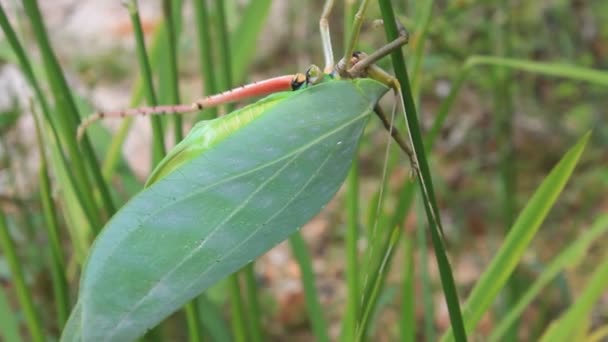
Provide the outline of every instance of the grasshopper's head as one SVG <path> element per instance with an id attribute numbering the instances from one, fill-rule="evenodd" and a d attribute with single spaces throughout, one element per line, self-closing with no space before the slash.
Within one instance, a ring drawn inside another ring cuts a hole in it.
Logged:
<path id="1" fill-rule="evenodd" d="M 319 67 L 315 65 L 311 65 L 306 71 L 305 73 L 299 73 L 294 75 L 291 85 L 293 91 L 294 90 L 303 89 L 323 82 L 334 78 L 335 77 L 331 74 L 324 73 Z"/>

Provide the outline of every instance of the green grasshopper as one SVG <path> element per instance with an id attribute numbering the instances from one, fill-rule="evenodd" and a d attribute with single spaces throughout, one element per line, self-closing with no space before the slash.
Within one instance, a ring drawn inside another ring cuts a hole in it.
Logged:
<path id="1" fill-rule="evenodd" d="M 327 0 L 321 17 L 320 28 L 325 62 L 324 69 L 312 65 L 305 73 L 278 77 L 207 97 L 188 105 L 144 107 L 112 112 L 98 113 L 83 122 L 78 134 L 83 135 L 86 127 L 97 120 L 109 117 L 192 112 L 252 96 L 271 95 L 220 118 L 199 123 L 159 164 L 148 179 L 145 189 L 127 203 L 107 224 L 94 243 L 81 278 L 78 302 L 63 333 L 62 341 L 110 341 L 135 339 L 213 284 L 242 267 L 293 233 L 320 211 L 339 189 L 351 164 L 364 128 L 371 114 L 375 112 L 417 169 L 415 158 L 405 141 L 379 109 L 378 102 L 391 88 L 400 94 L 397 80 L 375 65 L 376 61 L 407 42 L 406 33 L 369 56 L 353 52 L 369 0 L 363 0 L 354 22 L 354 33 L 344 57 L 335 65 L 327 22 L 334 0 Z"/>

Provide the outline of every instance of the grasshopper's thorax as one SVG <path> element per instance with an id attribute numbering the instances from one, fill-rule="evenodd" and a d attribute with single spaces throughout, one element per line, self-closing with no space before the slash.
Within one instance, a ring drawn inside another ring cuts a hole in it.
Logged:
<path id="1" fill-rule="evenodd" d="M 367 56 L 364 52 L 354 51 L 348 63 L 344 57 L 335 65 L 333 73 L 337 74 L 342 78 L 346 78 L 350 79 L 367 77 L 367 68 L 357 68 L 357 63 L 367 57 Z"/>

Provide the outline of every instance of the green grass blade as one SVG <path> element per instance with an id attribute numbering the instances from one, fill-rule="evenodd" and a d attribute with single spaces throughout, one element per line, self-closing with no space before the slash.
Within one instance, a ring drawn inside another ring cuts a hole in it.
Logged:
<path id="1" fill-rule="evenodd" d="M 202 341 L 202 332 L 200 326 L 200 318 L 197 305 L 197 300 L 195 299 L 184 306 L 184 311 L 186 318 L 186 322 L 188 330 L 188 341 L 192 342 Z"/>
<path id="2" fill-rule="evenodd" d="M 466 341 L 466 336 L 457 292 L 450 266 L 442 239 L 442 232 L 439 212 L 434 193 L 429 166 L 427 160 L 418 121 L 416 108 L 412 94 L 404 58 L 401 50 L 395 50 L 391 55 L 396 76 L 400 83 L 407 123 L 411 140 L 418 164 L 419 170 L 419 182 L 424 199 L 425 209 L 437 260 L 442 284 L 452 325 L 457 341 Z M 395 21 L 395 17 L 389 0 L 379 0 L 387 39 L 391 41 L 399 37 Z"/>
<path id="3" fill-rule="evenodd" d="M 348 185 L 346 199 L 346 207 L 348 220 L 347 224 L 345 240 L 346 257 L 345 264 L 345 273 L 347 285 L 347 299 L 345 314 L 343 319 L 342 334 L 341 339 L 344 341 L 353 341 L 357 318 L 360 316 L 358 311 L 360 298 L 359 281 L 359 262 L 358 251 L 359 229 L 359 168 L 356 158 L 352 165 L 347 180 Z"/>
<path id="4" fill-rule="evenodd" d="M 376 305 L 381 294 L 381 291 L 384 285 L 384 281 L 390 269 L 391 261 L 400 238 L 401 232 L 401 228 L 397 226 L 392 229 L 384 250 L 385 253 L 375 275 L 371 273 L 369 284 L 366 288 L 366 293 L 365 298 L 367 302 L 362 305 L 361 313 L 361 317 L 358 323 L 356 333 L 356 337 L 355 341 L 365 341 L 367 338 L 367 329 L 368 331 L 372 319 L 375 313 Z"/>
<path id="5" fill-rule="evenodd" d="M 115 210 L 108 188 L 103 178 L 88 137 L 84 136 L 81 144 L 83 151 L 79 150 L 76 138 L 76 129 L 80 117 L 75 102 L 56 56 L 51 46 L 36 0 L 24 0 L 23 5 L 28 16 L 43 59 L 45 71 L 55 100 L 59 115 L 54 116 L 61 133 L 61 137 L 68 150 L 72 166 L 75 170 L 73 174 L 78 185 L 75 191 L 80 192 L 79 197 L 84 200 L 89 208 L 89 215 L 93 217 L 96 229 L 100 228 L 103 221 L 96 211 L 92 209 L 96 207 L 87 174 L 91 173 L 95 185 L 101 196 L 103 207 L 108 215 L 113 214 Z"/>
<path id="6" fill-rule="evenodd" d="M 501 222 L 505 235 L 515 220 L 517 208 L 516 197 L 516 171 L 515 144 L 513 140 L 513 118 L 514 112 L 512 92 L 513 84 L 512 71 L 499 65 L 490 70 L 489 77 L 493 85 L 494 127 L 494 134 L 497 145 L 499 162 L 498 183 L 500 188 L 498 204 L 501 210 Z M 490 38 L 493 42 L 495 53 L 501 56 L 513 55 L 510 32 L 510 28 L 509 1 L 504 1 L 501 7 L 496 9 L 497 13 L 504 13 L 504 20 L 494 22 L 490 31 Z M 521 295 L 523 286 L 520 274 L 516 269 L 509 280 L 504 295 L 504 300 L 496 310 L 501 317 L 505 311 L 514 304 Z M 509 330 L 505 340 L 518 340 L 519 322 L 515 322 Z"/>
<path id="7" fill-rule="evenodd" d="M 402 268 L 403 275 L 402 286 L 401 316 L 400 323 L 401 341 L 406 342 L 416 342 L 416 324 L 415 306 L 416 302 L 415 285 L 416 280 L 415 275 L 414 241 L 406 231 L 403 238 L 404 262 Z"/>
<path id="8" fill-rule="evenodd" d="M 600 236 L 608 231 L 608 215 L 604 215 L 596 219 L 591 229 L 587 230 L 557 256 L 553 258 L 551 262 L 511 309 L 493 330 L 491 335 L 489 336 L 488 341 L 501 341 L 505 333 L 508 329 L 524 311 L 527 306 L 541 293 L 542 289 L 552 281 L 555 277 L 566 269 L 580 263 L 591 246 Z"/>
<path id="9" fill-rule="evenodd" d="M 23 340 L 19 332 L 19 324 L 17 320 L 17 315 L 13 311 L 7 299 L 6 293 L 6 289 L 4 287 L 0 287 L 0 340 L 7 341 L 15 342 L 19 342 L 23 341 Z"/>
<path id="10" fill-rule="evenodd" d="M 289 241 L 293 254 L 299 265 L 302 275 L 302 282 L 304 290 L 307 311 L 311 322 L 313 333 L 316 341 L 323 342 L 330 341 L 327 328 L 328 326 L 325 318 L 324 311 L 319 301 L 319 297 L 316 290 L 314 273 L 312 267 L 312 262 L 305 242 L 300 233 L 296 232 L 290 236 Z"/>
<path id="11" fill-rule="evenodd" d="M 248 339 L 247 318 L 245 312 L 245 304 L 241 292 L 239 277 L 239 273 L 238 272 L 231 275 L 228 280 L 229 293 L 232 316 L 231 315 L 232 325 L 232 331 L 234 340 L 238 342 L 246 342 Z"/>
<path id="12" fill-rule="evenodd" d="M 420 91 L 421 70 L 426 44 L 426 40 L 431 20 L 430 20 L 432 13 L 434 1 L 432 0 L 421 1 L 416 3 L 416 24 L 415 31 L 417 36 L 416 39 L 416 44 L 413 48 L 413 56 L 411 73 L 412 75 L 412 80 L 411 84 L 413 85 L 414 93 L 414 97 L 418 103 Z"/>
<path id="13" fill-rule="evenodd" d="M 420 277 L 422 288 L 423 325 L 424 336 L 426 340 L 432 341 L 436 341 L 436 332 L 434 319 L 435 317 L 435 309 L 433 299 L 433 283 L 430 276 L 429 266 L 428 257 L 429 259 L 428 246 L 428 231 L 423 222 L 423 205 L 420 198 L 415 205 L 417 221 L 418 225 L 416 229 L 416 249 L 418 253 L 418 260 L 420 267 Z"/>
<path id="14" fill-rule="evenodd" d="M 219 59 L 223 62 L 221 63 L 222 69 L 221 80 L 225 89 L 232 89 L 234 79 L 233 74 L 233 61 L 231 53 L 231 45 L 229 39 L 230 38 L 226 19 L 226 14 L 224 1 L 220 0 L 215 0 L 216 8 L 216 12 L 218 23 L 219 33 L 218 31 L 219 41 Z M 234 106 L 230 105 L 227 107 L 229 112 Z"/>
<path id="15" fill-rule="evenodd" d="M 136 1 L 132 0 L 126 3 L 132 23 L 134 29 L 138 60 L 144 88 L 145 97 L 149 105 L 153 106 L 158 104 L 153 82 L 151 68 L 147 53 L 138 9 Z M 154 116 L 150 116 L 150 120 L 153 134 L 152 159 L 152 167 L 156 166 L 165 155 L 164 136 L 160 118 Z"/>
<path id="16" fill-rule="evenodd" d="M 464 67 L 469 68 L 479 65 L 490 65 L 506 67 L 545 75 L 549 76 L 562 77 L 588 82 L 599 85 L 608 86 L 608 72 L 600 70 L 587 68 L 568 64 L 560 63 L 538 62 L 508 58 L 504 58 L 489 56 L 472 56 L 466 59 Z"/>
<path id="17" fill-rule="evenodd" d="M 209 18 L 209 14 L 206 2 L 207 1 L 201 0 L 194 1 L 196 20 L 198 41 L 200 65 L 202 77 L 204 81 L 205 89 L 206 94 L 214 94 L 218 92 L 218 87 L 214 65 L 213 56 L 213 47 L 211 37 L 211 32 L 212 26 Z M 218 112 L 216 107 L 208 109 L 208 110 L 212 117 L 217 117 Z M 199 119 L 205 118 L 202 114 L 199 117 Z"/>
<path id="18" fill-rule="evenodd" d="M 124 143 L 129 131 L 129 128 L 132 122 L 132 118 L 125 118 L 118 131 L 114 135 L 110 146 L 103 162 L 103 174 L 106 181 L 112 178 L 121 159 L 121 155 Z M 167 58 L 164 52 L 168 50 L 168 40 L 164 38 L 163 31 L 164 33 L 166 23 L 162 22 L 155 31 L 152 38 L 152 42 L 150 52 L 150 63 L 153 69 L 157 69 L 161 65 L 167 64 Z M 142 75 L 138 75 L 134 88 L 131 95 L 130 106 L 133 107 L 140 103 L 143 96 L 144 86 Z"/>
<path id="19" fill-rule="evenodd" d="M 258 38 L 263 27 L 267 20 L 271 3 L 271 0 L 259 0 L 249 2 L 246 8 L 242 9 L 243 16 L 240 20 L 238 26 L 232 36 L 230 50 L 233 52 L 232 57 L 232 65 L 233 73 L 237 82 L 241 82 L 246 78 L 247 72 L 247 67 L 251 64 L 252 56 L 254 56 L 258 45 Z"/>
<path id="20" fill-rule="evenodd" d="M 569 179 L 591 135 L 589 131 L 564 156 L 543 181 L 521 212 L 495 257 L 480 278 L 468 299 L 465 306 L 465 319 L 467 331 L 472 332 L 485 312 L 489 308 L 519 262 L 526 248 L 534 236 Z M 448 341 L 453 338 L 451 330 L 443 336 L 442 341 Z"/>
<path id="21" fill-rule="evenodd" d="M 604 255 L 603 261 L 595 270 L 592 275 L 587 281 L 584 289 L 573 304 L 558 320 L 552 323 L 540 340 L 541 342 L 558 341 L 571 341 L 577 330 L 588 318 L 592 310 L 597 304 L 608 287 L 608 255 Z"/>
<path id="22" fill-rule="evenodd" d="M 262 312 L 257 299 L 258 295 L 258 289 L 254 266 L 253 262 L 247 265 L 244 269 L 243 276 L 244 274 L 247 293 L 247 309 L 249 320 L 250 341 L 255 342 L 262 342 L 266 340 L 262 330 Z"/>
<path id="23" fill-rule="evenodd" d="M 232 342 L 230 330 L 223 317 L 223 312 L 212 302 L 203 294 L 197 298 L 199 315 L 201 318 L 205 332 L 210 336 L 212 341 L 217 342 Z"/>
<path id="24" fill-rule="evenodd" d="M 345 265 L 345 273 L 347 290 L 345 312 L 342 320 L 342 324 L 340 340 L 344 342 L 350 342 L 355 338 L 355 334 L 357 322 L 359 316 L 360 286 L 359 258 L 358 253 L 359 232 L 360 224 L 359 219 L 360 215 L 359 210 L 359 166 L 358 159 L 356 156 L 346 181 L 347 187 L 346 201 L 347 223 L 345 238 L 345 251 L 346 256 Z M 344 32 L 343 41 L 346 42 L 352 33 L 353 19 L 356 10 L 355 1 L 344 1 Z"/>
<path id="25" fill-rule="evenodd" d="M 28 81 L 34 90 L 37 99 L 42 109 L 45 119 L 50 125 L 53 136 L 59 145 L 60 139 L 60 134 L 54 122 L 48 102 L 42 91 L 40 84 L 35 76 L 34 72 L 28 57 L 11 26 L 1 5 L 0 6 L 0 24 L 11 47 L 16 55 L 22 70 Z M 94 224 L 96 216 L 94 212 L 96 211 L 92 204 L 91 197 L 87 197 L 86 194 L 80 191 L 75 191 L 79 199 L 77 202 L 84 212 L 87 218 L 89 224 Z M 58 157 L 57 161 L 61 163 L 63 169 L 69 170 L 71 176 L 66 179 L 70 182 L 66 185 L 76 189 L 78 180 L 83 180 L 83 178 L 76 178 L 72 173 L 72 167 L 68 167 L 69 165 L 65 156 L 60 148 L 56 148 Z"/>
<path id="26" fill-rule="evenodd" d="M 69 291 L 65 271 L 66 270 L 61 245 L 61 239 L 59 235 L 59 224 L 57 216 L 57 210 L 51 195 L 51 184 L 49 179 L 41 129 L 39 121 L 36 115 L 34 115 L 35 120 L 38 148 L 40 156 L 39 179 L 39 183 L 41 199 L 45 221 L 45 226 L 49 240 L 51 259 L 50 257 L 53 290 L 56 309 L 58 327 L 63 327 L 68 318 L 70 310 L 69 295 Z"/>
<path id="27" fill-rule="evenodd" d="M 173 103 L 181 103 L 179 88 L 178 72 L 177 49 L 178 44 L 177 43 L 176 23 L 174 22 L 173 5 L 174 1 L 168 0 L 163 0 L 163 9 L 165 24 L 167 35 L 168 54 L 169 58 L 168 68 L 170 80 L 169 84 L 170 102 Z M 174 115 L 173 118 L 175 142 L 177 143 L 183 139 L 182 117 L 179 115 Z"/>
<path id="28" fill-rule="evenodd" d="M 10 271 L 11 277 L 17 297 L 24 314 L 29 333 L 33 341 L 39 342 L 45 340 L 45 336 L 42 323 L 36 310 L 33 300 L 32 294 L 25 281 L 22 266 L 23 265 L 19 260 L 16 251 L 16 247 L 10 235 L 4 212 L 0 209 L 0 246 L 4 255 Z"/>

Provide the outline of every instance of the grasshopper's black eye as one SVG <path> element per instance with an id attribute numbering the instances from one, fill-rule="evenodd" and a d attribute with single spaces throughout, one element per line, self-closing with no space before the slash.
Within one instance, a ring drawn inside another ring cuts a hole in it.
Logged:
<path id="1" fill-rule="evenodd" d="M 307 76 L 301 73 L 298 73 L 294 75 L 294 76 L 291 83 L 291 87 L 293 91 L 300 89 L 303 85 L 307 84 Z"/>

